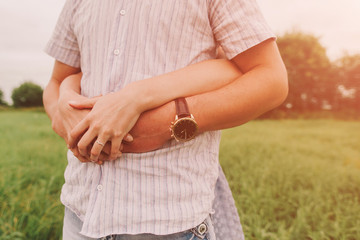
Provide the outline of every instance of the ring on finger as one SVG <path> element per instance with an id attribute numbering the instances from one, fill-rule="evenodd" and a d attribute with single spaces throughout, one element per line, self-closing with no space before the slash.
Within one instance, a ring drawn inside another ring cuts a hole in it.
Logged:
<path id="1" fill-rule="evenodd" d="M 102 146 L 103 147 L 106 145 L 98 140 L 96 140 L 96 143 Z"/>

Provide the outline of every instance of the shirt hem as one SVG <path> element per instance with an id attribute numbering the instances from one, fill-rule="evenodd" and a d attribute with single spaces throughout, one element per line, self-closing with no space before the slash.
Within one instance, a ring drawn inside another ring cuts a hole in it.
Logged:
<path id="1" fill-rule="evenodd" d="M 80 233 L 81 234 L 87 237 L 94 238 L 100 238 L 105 237 L 111 235 L 132 235 L 147 234 L 151 234 L 160 236 L 164 236 L 174 234 L 183 232 L 188 231 L 193 228 L 197 226 L 203 222 L 208 217 L 211 215 L 211 211 L 205 215 L 197 220 L 195 225 L 190 227 L 185 227 L 185 228 L 178 231 L 172 231 L 168 233 L 156 232 L 140 232 L 132 231 L 124 232 L 116 231 L 97 234 L 90 234 L 85 232 L 81 230 Z M 80 218 L 75 212 L 74 213 Z M 82 221 L 84 220 L 79 219 Z"/>

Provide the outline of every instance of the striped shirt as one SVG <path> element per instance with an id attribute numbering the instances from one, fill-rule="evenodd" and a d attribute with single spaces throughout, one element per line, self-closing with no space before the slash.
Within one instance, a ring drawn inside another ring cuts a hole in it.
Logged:
<path id="1" fill-rule="evenodd" d="M 217 45 L 221 45 L 226 55 L 230 59 L 249 48 L 265 40 L 274 36 L 260 13 L 255 0 L 72 0 L 67 0 L 53 34 L 45 51 L 59 61 L 74 67 L 81 67 L 82 72 L 81 89 L 83 95 L 89 97 L 116 91 L 122 88 L 129 83 L 165 73 L 205 60 L 215 58 Z M 92 163 L 82 164 L 68 151 L 68 165 L 65 172 L 65 183 L 62 189 L 61 198 L 62 203 L 75 212 L 84 223 L 81 233 L 90 237 L 100 237 L 111 234 L 127 234 L 150 233 L 161 235 L 184 231 L 197 225 L 205 219 L 212 211 L 215 183 L 218 176 L 218 159 L 220 136 L 220 131 L 205 132 L 193 140 L 185 143 L 170 142 L 158 150 L 141 154 L 124 154 L 118 161 L 106 162 L 101 166 Z"/>

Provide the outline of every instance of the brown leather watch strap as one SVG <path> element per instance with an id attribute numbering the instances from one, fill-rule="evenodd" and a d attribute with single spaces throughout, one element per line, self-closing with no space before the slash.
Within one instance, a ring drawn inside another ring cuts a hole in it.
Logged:
<path id="1" fill-rule="evenodd" d="M 191 115 L 189 111 L 189 110 L 186 99 L 182 97 L 182 98 L 175 99 L 176 111 L 176 115 L 177 113 L 178 118 L 190 117 Z"/>

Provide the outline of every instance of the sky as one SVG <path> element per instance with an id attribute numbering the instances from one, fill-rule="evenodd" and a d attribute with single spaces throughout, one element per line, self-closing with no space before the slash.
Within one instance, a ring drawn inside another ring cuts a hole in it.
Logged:
<path id="1" fill-rule="evenodd" d="M 49 80 L 54 60 L 43 52 L 44 47 L 50 37 L 65 0 L 0 0 L 0 89 L 4 92 L 6 101 L 10 102 L 11 91 L 25 81 L 30 80 L 44 87 Z M 273 30 L 279 36 L 288 31 L 297 30 L 317 36 L 322 44 L 327 50 L 329 58 L 333 60 L 340 57 L 346 52 L 350 54 L 360 53 L 360 0 L 258 0 L 259 5 L 266 19 Z"/>

